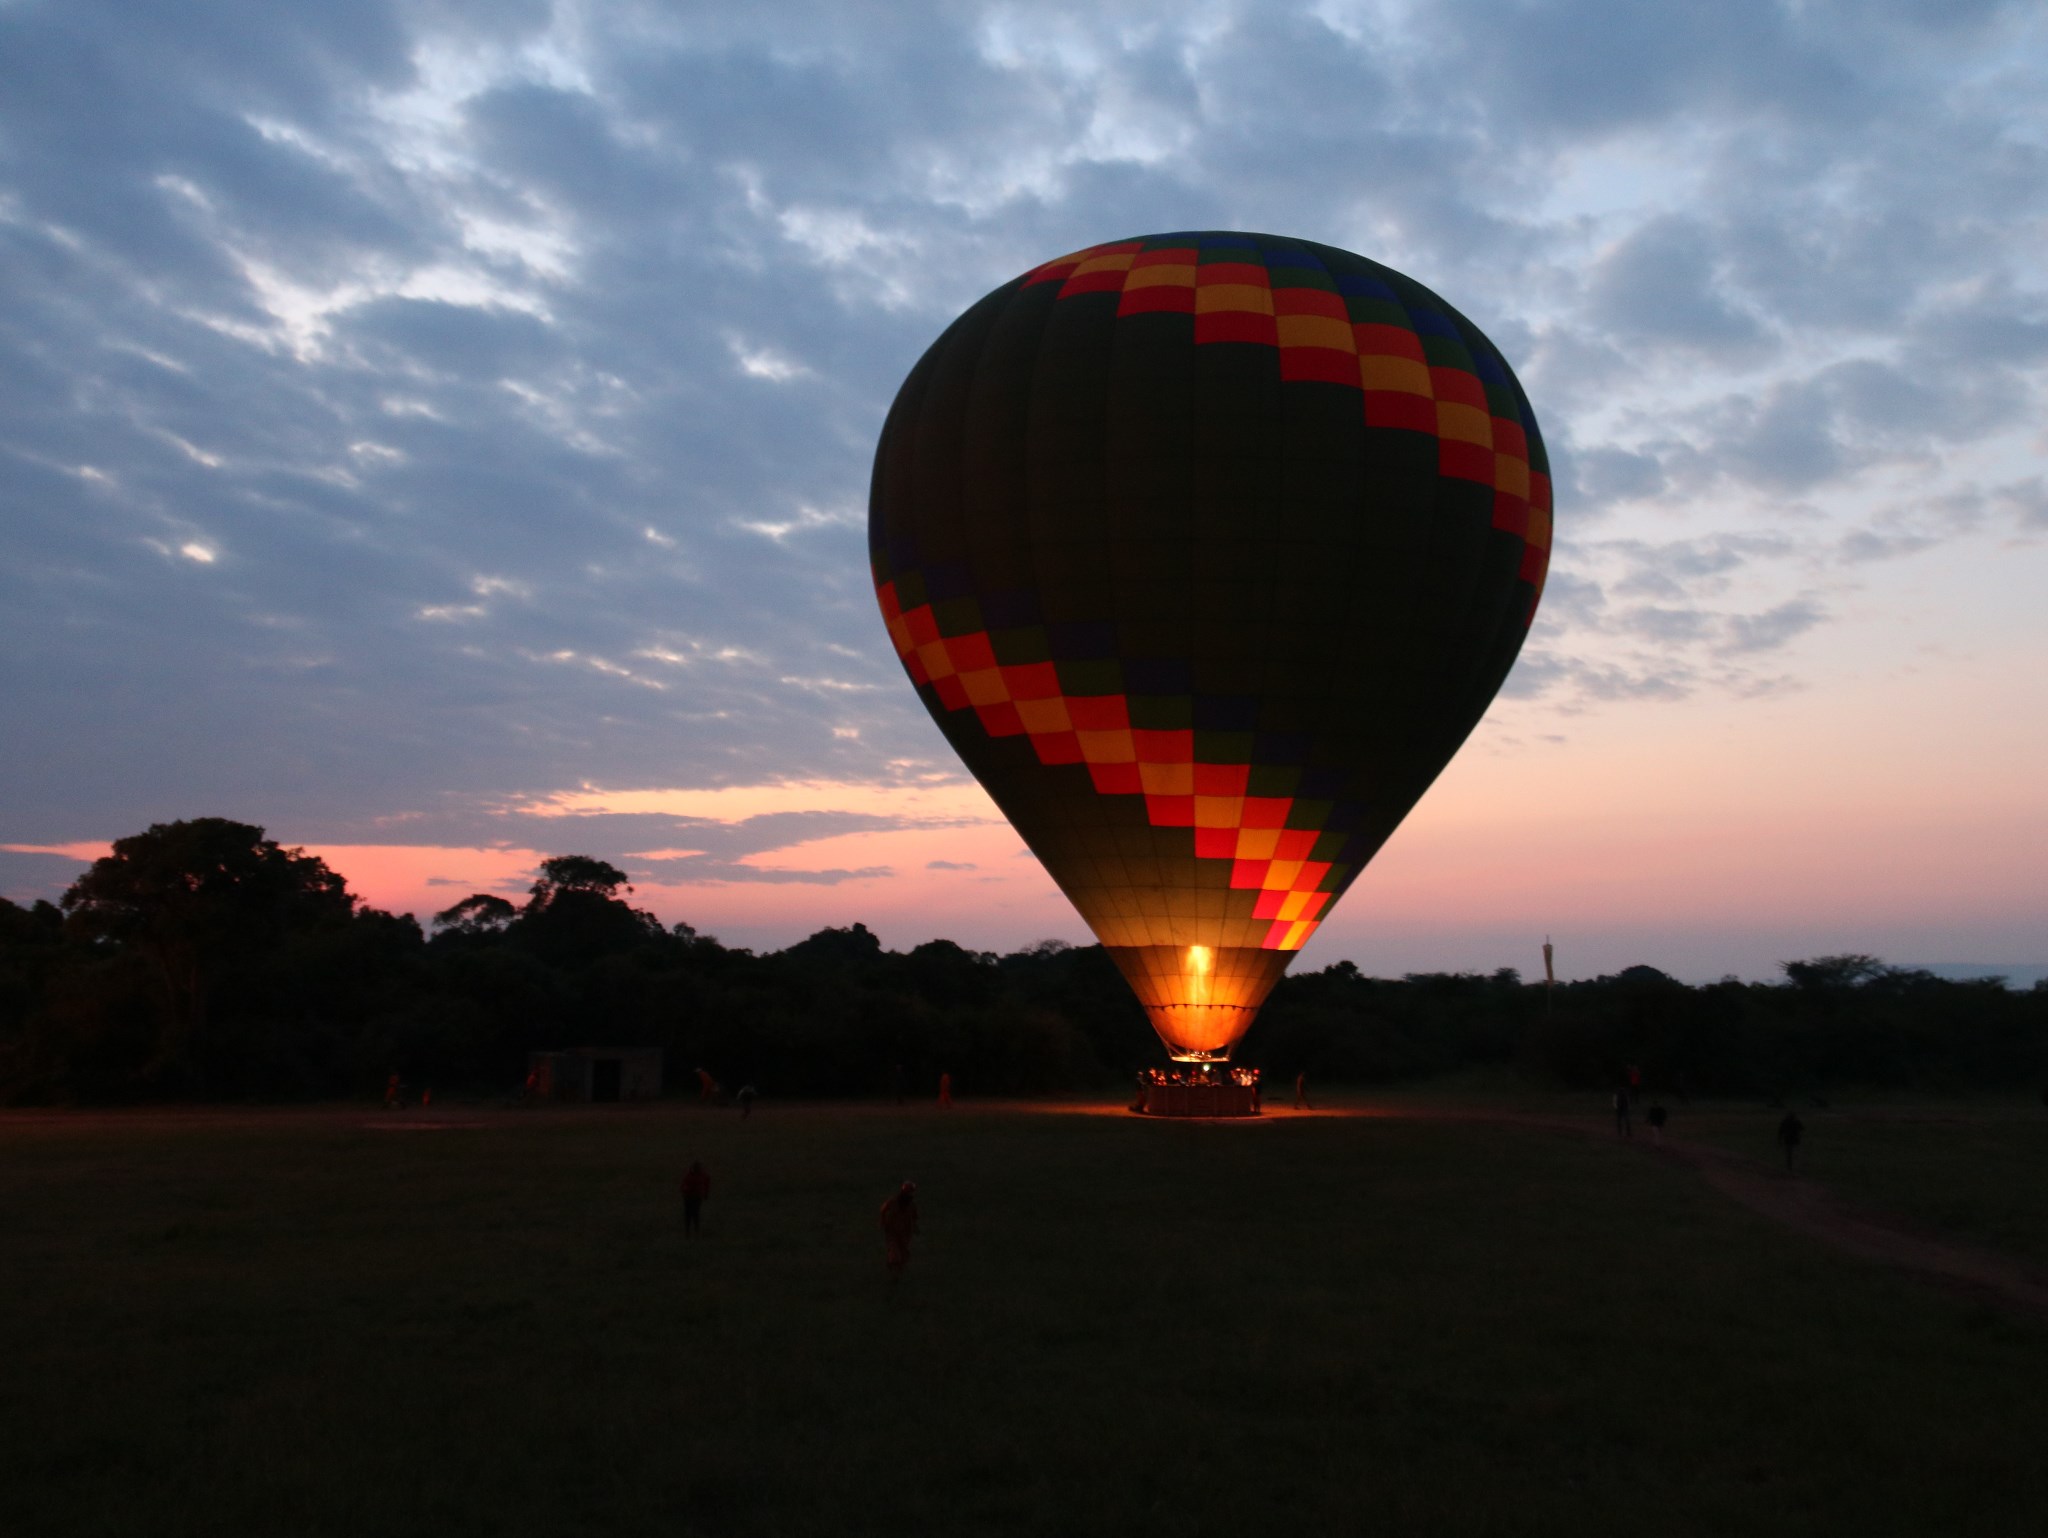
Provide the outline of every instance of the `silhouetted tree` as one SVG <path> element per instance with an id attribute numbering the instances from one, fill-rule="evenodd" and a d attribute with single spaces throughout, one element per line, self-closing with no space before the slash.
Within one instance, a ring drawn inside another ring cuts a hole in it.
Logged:
<path id="1" fill-rule="evenodd" d="M 479 892 L 434 915 L 433 924 L 436 930 L 470 938 L 502 934 L 518 917 L 519 911 L 507 898 Z"/>
<path id="2" fill-rule="evenodd" d="M 580 892 L 613 899 L 621 888 L 631 893 L 626 873 L 605 861 L 584 855 L 562 855 L 548 858 L 541 863 L 539 877 L 531 887 L 531 896 L 525 911 L 529 913 L 545 909 L 555 898 L 565 893 Z"/>
<path id="3" fill-rule="evenodd" d="M 846 928 L 825 927 L 781 953 L 788 960 L 804 964 L 847 964 L 858 965 L 875 961 L 883 954 L 880 940 L 861 922 Z"/>
<path id="4" fill-rule="evenodd" d="M 1017 1093 L 1107 1082 L 1161 1058 L 1161 1047 L 1105 949 L 1047 940 L 999 957 L 938 939 L 895 953 L 862 923 L 822 930 L 782 951 L 759 955 L 633 908 L 625 872 L 587 854 L 549 857 L 523 906 L 480 892 L 437 915 L 431 945 L 411 919 L 361 908 L 335 871 L 241 823 L 199 818 L 124 839 L 73 886 L 64 908 L 0 903 L 0 1096 L 49 1102 L 182 1092 L 278 1097 L 370 1092 L 392 1070 L 438 1088 L 517 1085 L 531 1049 L 585 1041 L 662 1047 L 684 1069 L 703 1062 L 729 1082 L 755 1082 L 774 1095 L 885 1091 L 898 1064 L 922 1094 L 945 1068 L 976 1092 Z M 1239 1053 L 1277 1077 L 1376 1082 L 1495 1062 L 1552 1082 L 1606 1088 L 1622 1064 L 1641 1064 L 1647 1086 L 1660 1093 L 1794 1097 L 1848 1084 L 1942 1087 L 2048 1080 L 2048 987 L 2020 993 L 1844 954 L 1786 963 L 1784 982 L 1685 985 L 1650 965 L 1557 986 L 1553 1007 L 1513 969 L 1374 978 L 1347 960 L 1281 980 Z"/>
<path id="5" fill-rule="evenodd" d="M 1888 970 L 1878 958 L 1863 954 L 1851 953 L 1781 963 L 1781 967 L 1790 982 L 1796 986 L 1808 989 L 1841 989 L 1861 985 L 1882 975 Z"/>
<path id="6" fill-rule="evenodd" d="M 226 967 L 277 942 L 293 928 L 347 921 L 355 906 L 342 877 L 316 857 L 267 839 L 262 828 L 215 817 L 152 825 L 146 832 L 120 839 L 67 890 L 62 904 L 76 933 L 119 948 L 145 961 L 161 1005 L 161 1029 L 152 1059 L 139 1068 L 140 1077 L 193 1077 L 207 1025 L 211 995 Z"/>
<path id="7" fill-rule="evenodd" d="M 512 940 L 555 966 L 580 966 L 642 946 L 654 937 L 667 937 L 664 928 L 652 914 L 633 908 L 615 895 L 619 890 L 632 891 L 625 873 L 607 862 L 586 855 L 564 855 L 544 859 L 528 900 L 507 932 Z"/>

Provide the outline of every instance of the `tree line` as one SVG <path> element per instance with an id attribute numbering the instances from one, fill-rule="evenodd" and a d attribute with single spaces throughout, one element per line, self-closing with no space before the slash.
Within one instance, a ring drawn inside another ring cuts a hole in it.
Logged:
<path id="1" fill-rule="evenodd" d="M 626 875 L 603 860 L 572 854 L 546 859 L 523 902 L 478 893 L 420 924 L 364 905 L 323 861 L 227 818 L 164 823 L 119 841 L 54 904 L 0 902 L 0 1098 L 15 1104 L 121 1103 L 145 1100 L 327 1098 L 371 1094 L 391 1075 L 447 1093 L 510 1094 L 523 1079 L 529 1051 L 581 1045 L 663 1048 L 677 1086 L 698 1066 L 778 1096 L 873 1095 L 902 1079 L 922 1093 L 946 1070 L 966 1092 L 1028 1094 L 1117 1085 L 1163 1052 L 1103 949 L 1047 941 L 1001 956 L 940 940 L 892 953 L 862 924 L 825 929 L 783 950 L 759 955 L 635 908 Z M 1782 981 L 1688 986 L 1647 965 L 1550 989 L 1513 971 L 1370 978 L 1348 961 L 1283 979 L 1237 1054 L 1277 1077 L 1372 1084 L 1494 1063 L 1561 1086 L 1607 1087 L 1630 1065 L 1659 1093 L 1762 1097 L 1823 1096 L 1842 1086 L 1955 1088 L 2048 1083 L 2048 985 L 2017 993 L 1992 980 L 1959 982 L 1852 954 L 1784 963 Z"/>

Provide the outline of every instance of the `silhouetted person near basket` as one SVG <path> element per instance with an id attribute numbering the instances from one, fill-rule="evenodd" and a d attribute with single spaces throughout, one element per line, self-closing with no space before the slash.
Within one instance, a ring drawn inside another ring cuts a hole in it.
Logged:
<path id="1" fill-rule="evenodd" d="M 1788 1110 L 1777 1128 L 1777 1138 L 1783 1147 L 1787 1172 L 1794 1172 L 1795 1152 L 1802 1140 L 1804 1127 L 1795 1110 Z"/>
<path id="2" fill-rule="evenodd" d="M 1306 1086 L 1306 1073 L 1298 1072 L 1295 1087 L 1294 1110 L 1308 1110 L 1312 1109 Z"/>
<path id="3" fill-rule="evenodd" d="M 735 1102 L 739 1109 L 743 1120 L 749 1118 L 758 1093 L 754 1085 L 748 1084 L 742 1086 L 735 1097 Z"/>
<path id="4" fill-rule="evenodd" d="M 916 1187 L 913 1181 L 905 1180 L 897 1191 L 882 1204 L 880 1212 L 881 1227 L 885 1240 L 885 1266 L 892 1281 L 899 1280 L 909 1261 L 911 1240 L 919 1232 L 919 1216 L 915 1199 Z"/>
<path id="5" fill-rule="evenodd" d="M 1613 1098 L 1617 1135 L 1632 1137 L 1632 1125 L 1631 1121 L 1628 1089 L 1625 1084 L 1616 1089 Z"/>
<path id="6" fill-rule="evenodd" d="M 684 1213 L 684 1232 L 686 1237 L 699 1233 L 701 1226 L 701 1209 L 710 1192 L 710 1178 L 700 1161 L 693 1161 L 680 1182 Z"/>

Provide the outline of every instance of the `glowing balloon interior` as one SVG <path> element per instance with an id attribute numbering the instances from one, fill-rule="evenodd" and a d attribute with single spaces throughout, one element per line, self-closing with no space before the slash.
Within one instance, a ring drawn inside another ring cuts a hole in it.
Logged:
<path id="1" fill-rule="evenodd" d="M 1228 231 L 1156 236 L 1093 247 L 1036 268 L 980 300 L 936 341 L 902 385 L 878 445 L 869 516 L 874 581 L 893 644 L 936 722 L 1115 959 L 1175 1059 L 1225 1060 L 1289 962 L 1474 727 L 1516 658 L 1543 585 L 1552 533 L 1548 464 L 1521 386 L 1480 331 L 1426 288 L 1383 266 L 1330 246 Z"/>

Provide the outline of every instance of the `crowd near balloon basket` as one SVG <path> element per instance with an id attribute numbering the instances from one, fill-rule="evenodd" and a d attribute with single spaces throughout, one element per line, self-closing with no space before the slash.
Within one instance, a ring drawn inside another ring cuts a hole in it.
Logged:
<path id="1" fill-rule="evenodd" d="M 1137 1094 L 1130 1109 L 1149 1116 L 1199 1117 L 1247 1117 L 1261 1114 L 1260 1072 L 1256 1067 L 1207 1064 L 1180 1064 L 1167 1068 L 1150 1068 L 1139 1072 Z"/>

